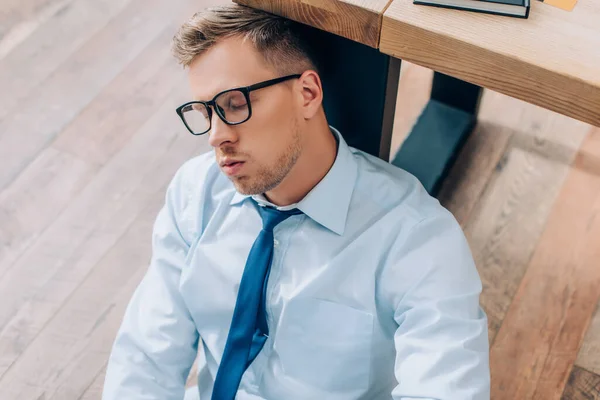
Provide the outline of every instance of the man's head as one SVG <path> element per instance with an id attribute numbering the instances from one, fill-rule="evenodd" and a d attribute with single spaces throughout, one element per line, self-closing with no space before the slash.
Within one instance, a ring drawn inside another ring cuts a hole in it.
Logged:
<path id="1" fill-rule="evenodd" d="M 232 5 L 206 10 L 196 14 L 182 26 L 174 39 L 173 52 L 180 63 L 189 68 L 189 80 L 195 101 L 217 101 L 208 107 L 203 104 L 190 104 L 181 111 L 189 126 L 193 123 L 201 131 L 208 129 L 209 142 L 214 148 L 220 167 L 230 178 L 240 193 L 247 194 L 265 193 L 277 187 L 294 169 L 308 146 L 315 123 L 321 127 L 326 120 L 322 107 L 322 88 L 311 48 L 304 39 L 303 27 L 298 23 L 242 6 Z M 276 78 L 297 75 L 301 75 L 251 92 L 238 91 L 226 93 L 216 98 L 218 94 L 229 89 L 249 86 Z M 243 162 L 228 166 L 233 161 Z"/>

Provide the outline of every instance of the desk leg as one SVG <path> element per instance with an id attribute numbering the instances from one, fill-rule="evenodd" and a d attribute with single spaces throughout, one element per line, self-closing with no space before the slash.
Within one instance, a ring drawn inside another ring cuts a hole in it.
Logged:
<path id="1" fill-rule="evenodd" d="M 434 76 L 430 100 L 421 114 L 411 132 L 393 159 L 393 164 L 406 170 L 416 176 L 421 182 L 429 193 L 436 196 L 443 181 L 474 126 L 476 122 L 478 109 L 482 91 L 480 87 L 440 73 L 435 72 Z"/>
<path id="2" fill-rule="evenodd" d="M 340 130 L 346 141 L 349 145 L 389 162 L 393 123 L 400 71 L 400 60 L 388 56 L 375 49 L 330 33 L 319 31 L 315 40 L 318 45 L 322 81 L 324 93 L 324 107 L 329 124 Z"/>

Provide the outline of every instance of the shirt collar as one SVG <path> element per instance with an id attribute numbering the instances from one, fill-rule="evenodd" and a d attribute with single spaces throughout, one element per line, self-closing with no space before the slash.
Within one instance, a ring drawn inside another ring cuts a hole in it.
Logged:
<path id="1" fill-rule="evenodd" d="M 243 195 L 236 191 L 230 202 L 231 205 L 236 205 L 251 197 L 260 205 L 269 205 L 281 210 L 297 208 L 316 222 L 339 235 L 343 234 L 345 228 L 348 211 L 357 175 L 357 164 L 349 147 L 338 130 L 330 126 L 332 133 L 336 136 L 338 143 L 338 151 L 333 165 L 323 179 L 298 203 L 282 207 L 277 207 L 267 201 L 263 195 Z"/>

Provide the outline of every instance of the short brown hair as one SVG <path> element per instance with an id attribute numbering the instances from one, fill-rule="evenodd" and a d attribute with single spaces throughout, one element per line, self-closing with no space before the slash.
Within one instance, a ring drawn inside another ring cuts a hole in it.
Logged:
<path id="1" fill-rule="evenodd" d="M 309 28 L 291 20 L 248 7 L 232 4 L 224 6 L 209 8 L 195 14 L 181 26 L 173 39 L 172 51 L 178 62 L 184 66 L 188 66 L 195 57 L 206 51 L 222 39 L 238 36 L 251 41 L 255 47 L 263 56 L 268 65 L 273 67 L 282 74 L 302 73 L 307 69 L 317 70 L 317 65 L 308 36 Z"/>

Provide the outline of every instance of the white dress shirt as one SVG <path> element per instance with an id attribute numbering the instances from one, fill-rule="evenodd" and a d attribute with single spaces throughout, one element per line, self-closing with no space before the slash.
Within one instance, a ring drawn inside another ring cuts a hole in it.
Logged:
<path id="1" fill-rule="evenodd" d="M 269 336 L 261 352 L 245 372 L 236 399 L 241 400 L 305 400 L 400 399 L 489 400 L 490 383 L 487 319 L 478 302 L 482 286 L 464 235 L 453 216 L 423 189 L 415 177 L 388 163 L 348 146 L 338 131 L 332 129 L 338 140 L 338 154 L 328 174 L 297 204 L 279 209 L 299 208 L 303 214 L 290 217 L 275 228 L 275 249 L 266 293 Z M 143 399 L 182 400 L 187 375 L 200 349 L 198 391 L 200 400 L 209 400 L 229 329 L 241 276 L 251 247 L 263 225 L 255 205 L 268 203 L 262 195 L 253 198 L 239 194 L 217 165 L 213 151 L 192 159 L 180 168 L 167 190 L 166 203 L 156 219 L 153 234 L 153 254 L 149 269 L 131 299 L 113 347 L 107 369 L 103 400 L 132 400 Z"/>

